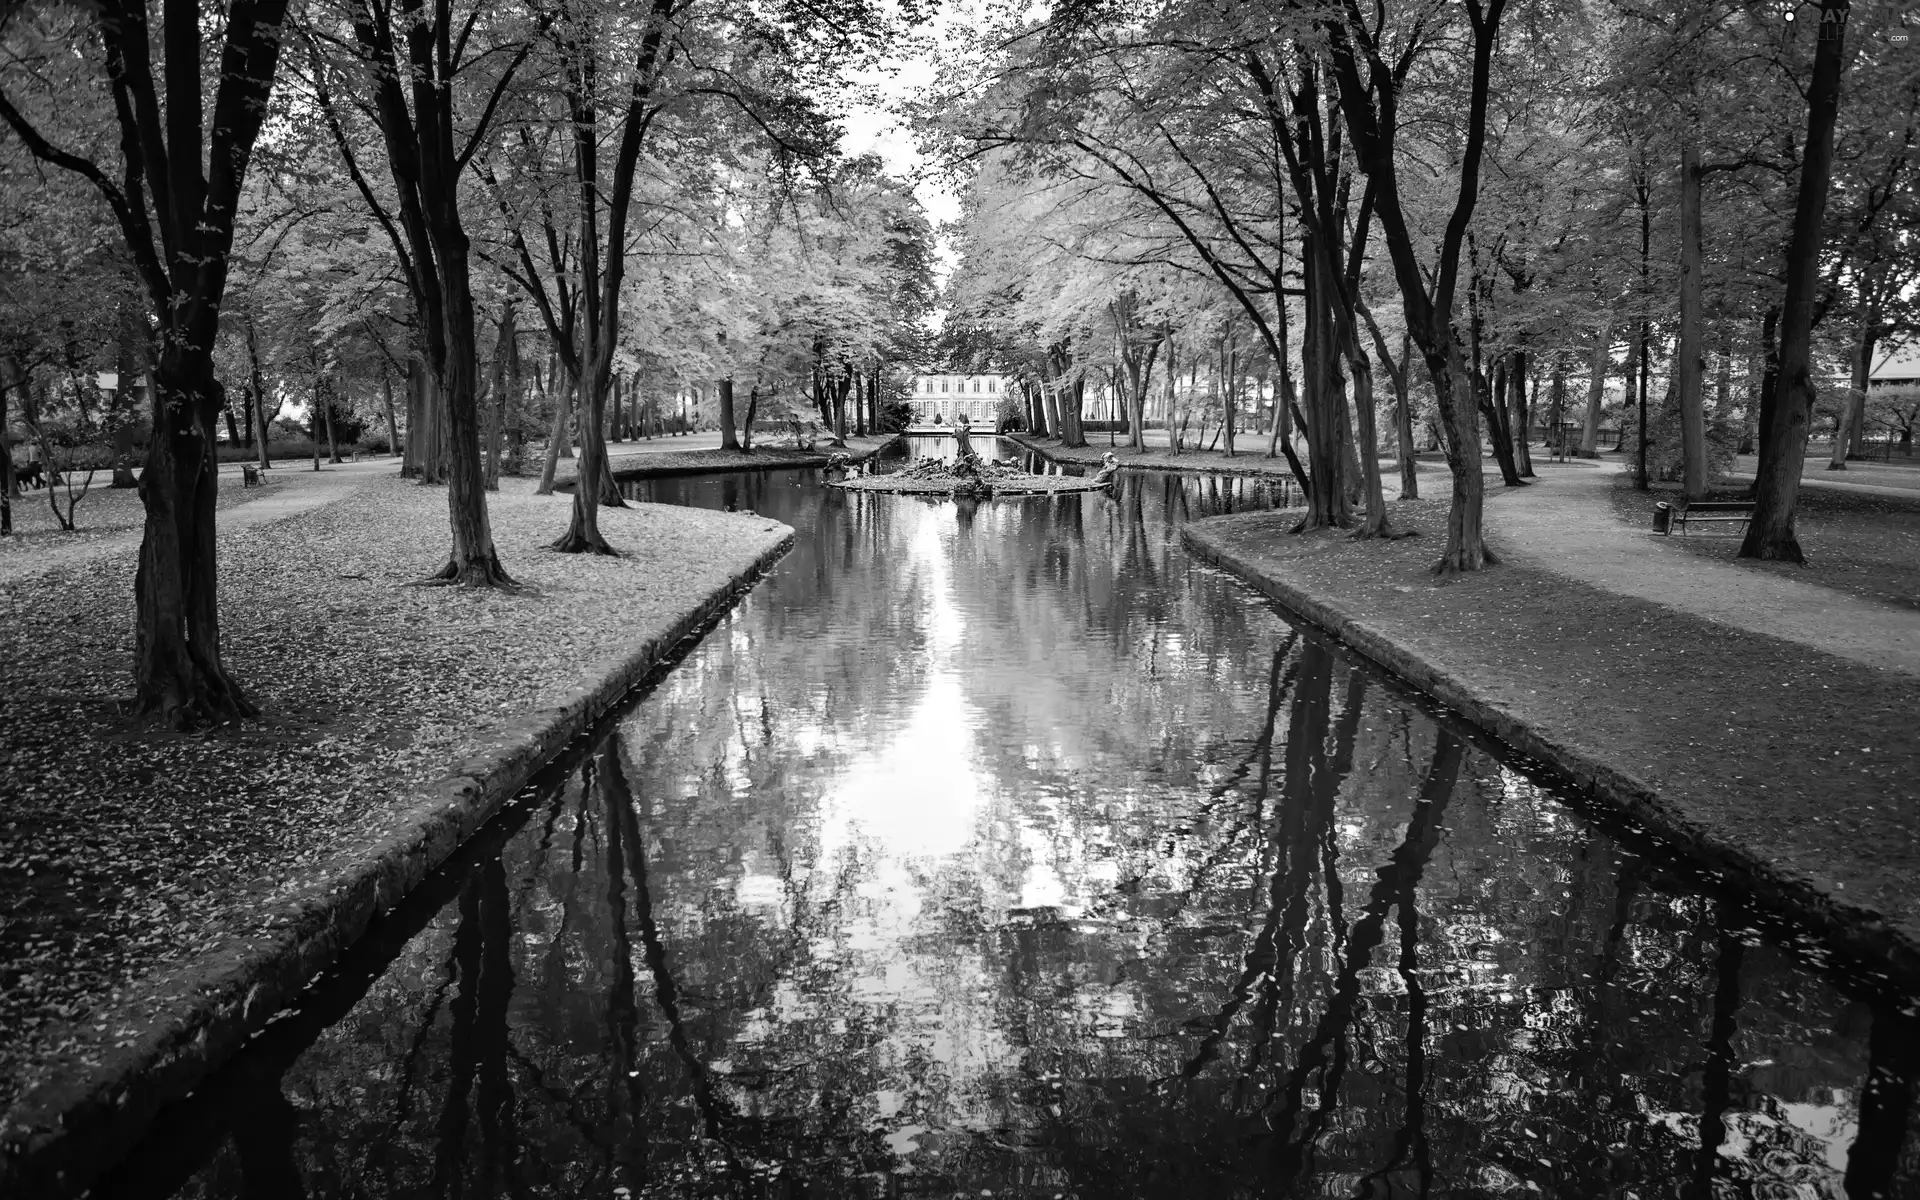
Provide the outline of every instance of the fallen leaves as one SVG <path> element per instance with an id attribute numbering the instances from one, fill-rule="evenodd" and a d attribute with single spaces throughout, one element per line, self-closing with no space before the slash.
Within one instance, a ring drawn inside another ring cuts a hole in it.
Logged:
<path id="1" fill-rule="evenodd" d="M 444 561 L 447 541 L 445 491 L 374 476 L 343 499 L 313 511 L 220 537 L 222 647 L 230 670 L 265 717 L 186 738 L 126 723 L 116 704 L 131 688 L 133 551 L 0 584 L 0 648 L 9 687 L 0 704 L 0 1106 L 15 1098 L 64 1027 L 163 963 L 191 956 L 246 928 L 260 901 L 294 890 L 344 847 L 386 831 L 423 787 L 495 740 L 488 733 L 502 718 L 555 702 L 595 663 L 674 622 L 778 540 L 764 519 L 653 505 L 601 512 L 602 531 L 629 556 L 613 559 L 560 555 L 543 548 L 565 524 L 570 497 L 533 497 L 527 482 L 510 480 L 488 502 L 497 548 L 524 590 L 510 593 L 407 587 Z"/>

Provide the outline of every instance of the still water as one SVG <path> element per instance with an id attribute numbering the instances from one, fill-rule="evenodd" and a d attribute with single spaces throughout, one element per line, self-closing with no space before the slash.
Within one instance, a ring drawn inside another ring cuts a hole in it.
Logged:
<path id="1" fill-rule="evenodd" d="M 1129 473 L 1113 493 L 970 504 L 835 491 L 792 471 L 631 483 L 642 500 L 755 509 L 799 530 L 794 551 L 675 668 L 446 867 L 201 1094 L 170 1112 L 103 1194 L 202 1197 L 973 1197 L 1852 1196 L 1917 1194 L 1909 1105 L 1920 1045 L 1907 1001 L 1820 965 L 1822 955 L 1626 832 L 1600 827 L 1536 777 L 1179 550 L 1183 520 L 1278 499 L 1253 482 Z"/>

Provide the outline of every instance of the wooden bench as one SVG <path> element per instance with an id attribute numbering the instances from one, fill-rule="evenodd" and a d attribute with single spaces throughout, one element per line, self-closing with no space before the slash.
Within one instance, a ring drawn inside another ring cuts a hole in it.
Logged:
<path id="1" fill-rule="evenodd" d="M 1751 501 L 1726 501 L 1722 502 L 1697 502 L 1683 505 L 1672 512 L 1669 534 L 1675 526 L 1685 533 L 1689 525 L 1698 524 L 1736 523 L 1741 527 L 1735 533 L 1744 533 L 1752 518 L 1754 506 Z"/>

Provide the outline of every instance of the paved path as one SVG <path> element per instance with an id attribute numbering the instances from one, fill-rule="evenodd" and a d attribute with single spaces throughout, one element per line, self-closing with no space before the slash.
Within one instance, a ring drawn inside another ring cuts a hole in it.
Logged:
<path id="1" fill-rule="evenodd" d="M 314 473 L 308 460 L 286 460 L 269 472 L 270 483 L 240 501 L 216 511 L 216 530 L 221 534 L 255 527 L 315 509 L 347 495 L 366 482 L 398 471 L 398 459 L 386 457 L 326 466 Z M 52 541 L 0 557 L 0 583 L 9 583 L 63 567 L 97 560 L 139 547 L 144 532 L 136 526 L 86 540 L 66 543 Z M 237 464 L 224 464 L 220 473 L 221 492 L 242 489 L 242 477 Z"/>
<path id="2" fill-rule="evenodd" d="M 1651 531 L 1631 528 L 1614 517 L 1606 494 L 1620 465 L 1610 463 L 1597 470 L 1555 471 L 1524 489 L 1490 489 L 1486 511 L 1489 543 L 1497 553 L 1620 594 L 1656 602 L 1714 622 L 1801 644 L 1869 665 L 1920 674 L 1920 613 L 1858 598 L 1839 591 L 1700 556 Z"/>

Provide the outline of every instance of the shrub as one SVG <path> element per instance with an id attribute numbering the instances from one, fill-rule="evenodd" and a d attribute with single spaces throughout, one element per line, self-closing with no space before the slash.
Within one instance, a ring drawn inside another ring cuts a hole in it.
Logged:
<path id="1" fill-rule="evenodd" d="M 360 438 L 355 448 L 357 453 L 364 455 L 384 455 L 390 453 L 390 443 L 388 437 L 383 433 L 370 433 Z"/>
<path id="2" fill-rule="evenodd" d="M 1681 421 L 1677 403 L 1670 396 L 1649 414 L 1647 442 L 1648 472 L 1650 479 L 1671 482 L 1681 481 L 1684 468 Z M 1713 479 L 1731 473 L 1742 431 L 1741 423 L 1710 408 L 1706 415 L 1707 479 Z M 1638 463 L 1639 433 L 1637 413 L 1630 413 L 1623 420 L 1621 447 L 1629 464 Z"/>

